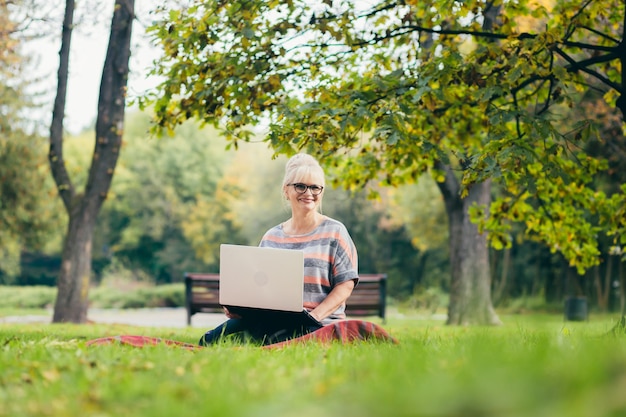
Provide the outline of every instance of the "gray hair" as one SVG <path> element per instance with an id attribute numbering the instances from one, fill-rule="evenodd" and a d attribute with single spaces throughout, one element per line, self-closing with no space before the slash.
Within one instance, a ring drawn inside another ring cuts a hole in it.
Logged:
<path id="1" fill-rule="evenodd" d="M 288 161 L 285 168 L 285 173 L 283 181 L 283 186 L 296 182 L 303 178 L 308 174 L 316 174 L 321 176 L 323 183 L 318 185 L 325 186 L 325 177 L 323 169 L 315 158 L 307 154 L 300 153 L 291 157 Z"/>

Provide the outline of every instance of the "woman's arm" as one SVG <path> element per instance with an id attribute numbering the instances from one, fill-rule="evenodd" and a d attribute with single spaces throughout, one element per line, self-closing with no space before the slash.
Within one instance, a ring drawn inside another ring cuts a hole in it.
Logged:
<path id="1" fill-rule="evenodd" d="M 314 309 L 310 313 L 314 318 L 320 321 L 332 314 L 343 303 L 344 303 L 351 294 L 355 284 L 355 280 L 350 280 L 335 286 L 324 300 Z"/>

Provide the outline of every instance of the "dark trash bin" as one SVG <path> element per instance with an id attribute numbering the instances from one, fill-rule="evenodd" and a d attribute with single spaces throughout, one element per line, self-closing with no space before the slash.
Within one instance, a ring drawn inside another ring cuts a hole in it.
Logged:
<path id="1" fill-rule="evenodd" d="M 587 320 L 588 316 L 587 301 L 586 297 L 570 297 L 565 300 L 565 319 L 568 321 L 582 321 Z"/>

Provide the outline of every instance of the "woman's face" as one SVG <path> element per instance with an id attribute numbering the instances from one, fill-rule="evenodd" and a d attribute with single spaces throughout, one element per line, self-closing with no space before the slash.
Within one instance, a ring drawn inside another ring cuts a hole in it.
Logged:
<path id="1" fill-rule="evenodd" d="M 317 210 L 322 201 L 323 191 L 317 195 L 314 195 L 312 190 L 308 187 L 302 194 L 295 189 L 299 187 L 292 185 L 285 185 L 285 194 L 291 205 L 292 212 L 299 212 L 304 213 Z M 324 183 L 323 178 L 319 175 L 311 173 L 299 179 L 298 181 L 294 181 L 295 184 L 303 184 L 307 186 L 312 186 L 316 185 L 322 187 Z"/>

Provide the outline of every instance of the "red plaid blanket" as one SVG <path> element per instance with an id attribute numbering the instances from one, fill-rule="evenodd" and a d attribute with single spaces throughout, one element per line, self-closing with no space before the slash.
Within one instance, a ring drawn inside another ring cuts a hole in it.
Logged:
<path id="1" fill-rule="evenodd" d="M 323 327 L 316 331 L 300 337 L 262 347 L 268 349 L 275 349 L 294 344 L 312 342 L 325 343 L 329 343 L 333 341 L 338 341 L 345 344 L 357 341 L 380 341 L 385 342 L 398 343 L 398 341 L 387 333 L 382 327 L 373 323 L 359 320 L 344 320 Z M 192 350 L 204 348 L 198 345 L 177 341 L 147 336 L 131 335 L 120 335 L 95 339 L 87 342 L 87 346 L 117 343 L 138 347 L 151 346 L 162 344 L 181 347 Z"/>

